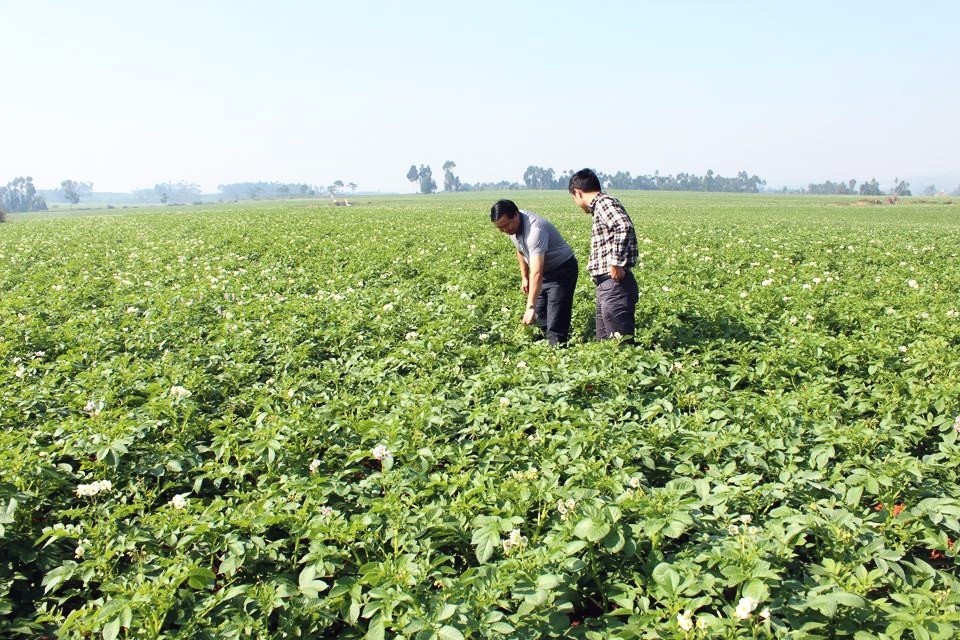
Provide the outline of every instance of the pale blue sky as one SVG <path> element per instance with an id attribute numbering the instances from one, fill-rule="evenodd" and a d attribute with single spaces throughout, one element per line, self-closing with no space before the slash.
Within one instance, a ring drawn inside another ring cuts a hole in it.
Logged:
<path id="1" fill-rule="evenodd" d="M 463 182 L 519 180 L 530 163 L 561 170 L 591 166 L 603 171 L 757 173 L 773 186 L 852 178 L 890 183 L 895 176 L 960 182 L 960 3 L 952 1 L 885 2 L 485 2 L 462 6 L 452 2 L 202 2 L 0 0 L 0 185 L 19 175 L 32 175 L 40 188 L 52 188 L 65 178 L 94 182 L 95 191 L 123 191 L 184 179 L 213 192 L 218 184 L 254 180 L 327 184 L 337 179 L 359 183 L 361 190 L 411 191 L 405 175 L 410 164 L 431 164 L 438 179 L 443 161 L 453 159 Z"/>

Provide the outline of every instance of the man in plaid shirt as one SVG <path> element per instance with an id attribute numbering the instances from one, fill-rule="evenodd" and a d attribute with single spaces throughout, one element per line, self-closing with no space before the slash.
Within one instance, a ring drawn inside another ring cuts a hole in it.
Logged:
<path id="1" fill-rule="evenodd" d="M 588 265 L 588 271 L 596 286 L 596 336 L 598 340 L 621 336 L 631 339 L 635 332 L 635 310 L 639 295 L 637 283 L 632 273 L 632 267 L 637 263 L 638 249 L 636 235 L 632 222 L 623 205 L 615 198 L 603 192 L 598 177 L 591 169 L 582 169 L 570 177 L 568 188 L 576 205 L 593 216 L 591 250 Z"/>

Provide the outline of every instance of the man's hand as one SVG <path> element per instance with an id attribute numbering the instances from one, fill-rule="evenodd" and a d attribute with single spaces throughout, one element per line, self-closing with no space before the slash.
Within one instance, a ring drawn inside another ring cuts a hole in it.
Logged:
<path id="1" fill-rule="evenodd" d="M 610 275 L 612 279 L 618 282 L 625 276 L 625 269 L 622 267 L 611 265 L 610 268 Z"/>
<path id="2" fill-rule="evenodd" d="M 529 278 L 527 277 L 522 277 L 521 289 L 524 294 L 530 293 L 529 292 Z"/>
<path id="3" fill-rule="evenodd" d="M 524 325 L 532 325 L 536 319 L 536 311 L 532 308 L 527 308 L 522 321 Z"/>

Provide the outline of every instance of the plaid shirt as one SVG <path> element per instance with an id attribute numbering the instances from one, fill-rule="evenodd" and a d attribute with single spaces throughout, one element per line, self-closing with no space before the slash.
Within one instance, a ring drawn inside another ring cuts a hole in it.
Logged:
<path id="1" fill-rule="evenodd" d="M 611 266 L 631 267 L 636 264 L 638 257 L 638 246 L 635 231 L 631 220 L 622 204 L 615 198 L 605 193 L 600 193 L 590 204 L 591 213 L 593 220 L 590 256 L 587 267 L 591 276 L 608 275 Z"/>

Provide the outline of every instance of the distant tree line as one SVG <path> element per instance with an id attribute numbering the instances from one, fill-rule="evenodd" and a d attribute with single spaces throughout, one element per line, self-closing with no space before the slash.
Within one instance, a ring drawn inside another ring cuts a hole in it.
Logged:
<path id="1" fill-rule="evenodd" d="M 241 200 L 274 199 L 298 196 L 303 197 L 316 197 L 320 191 L 319 187 L 303 183 L 255 182 L 234 183 L 218 185 L 218 191 L 224 200 Z"/>
<path id="2" fill-rule="evenodd" d="M 845 182 L 841 181 L 835 182 L 828 180 L 822 183 L 810 183 L 804 193 L 820 195 L 846 195 L 879 196 L 884 195 L 877 180 L 874 178 L 857 186 L 857 180 L 851 179 Z M 889 194 L 893 196 L 908 196 L 912 195 L 909 182 L 895 178 L 894 185 Z"/>
<path id="3" fill-rule="evenodd" d="M 633 175 L 629 172 L 619 171 L 612 174 L 596 171 L 604 188 L 631 190 L 709 191 L 743 193 L 758 193 L 761 186 L 766 186 L 766 181 L 742 170 L 734 177 L 723 177 L 710 170 L 703 176 L 685 173 L 675 175 L 660 175 L 658 171 L 651 175 Z M 444 191 L 464 191 L 498 189 L 566 190 L 574 170 L 568 170 L 558 175 L 554 169 L 531 165 L 523 172 L 522 183 L 505 181 L 494 183 L 464 183 L 451 171 L 457 164 L 448 160 L 444 164 Z M 416 184 L 420 193 L 434 193 L 437 189 L 430 165 L 411 165 L 406 176 L 409 181 Z"/>
<path id="4" fill-rule="evenodd" d="M 17 177 L 6 185 L 0 188 L 0 209 L 10 213 L 17 212 L 42 211 L 48 208 L 45 200 L 42 195 L 38 194 L 31 177 Z"/>

